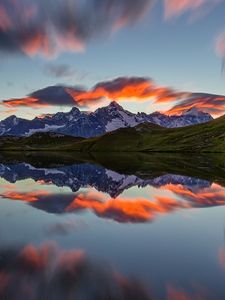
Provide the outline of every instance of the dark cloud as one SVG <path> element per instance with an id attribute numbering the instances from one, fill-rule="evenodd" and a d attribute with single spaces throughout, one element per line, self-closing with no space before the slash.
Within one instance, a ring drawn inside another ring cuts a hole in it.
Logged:
<path id="1" fill-rule="evenodd" d="M 40 106 L 50 105 L 51 106 L 57 105 L 88 107 L 104 99 L 118 101 L 127 101 L 131 100 L 142 101 L 146 101 L 154 97 L 159 103 L 162 98 L 165 101 L 173 101 L 183 96 L 183 93 L 179 93 L 170 88 L 156 86 L 152 79 L 145 77 L 120 77 L 115 79 L 98 83 L 92 89 L 88 89 L 78 86 L 64 86 L 60 85 L 56 86 L 51 86 L 34 92 L 22 99 L 14 99 L 4 100 L 1 104 L 12 107 L 15 106 L 28 106 L 36 108 Z"/>
<path id="2" fill-rule="evenodd" d="M 60 105 L 71 106 L 75 104 L 74 100 L 69 94 L 64 86 L 51 86 L 43 89 L 41 89 L 30 94 L 29 97 L 33 98 L 38 99 L 38 103 L 41 104 L 56 105 Z"/>
<path id="3" fill-rule="evenodd" d="M 77 221 L 71 220 L 67 220 L 63 222 L 58 222 L 49 226 L 46 231 L 47 231 L 47 234 L 51 236 L 60 235 L 67 235 L 74 232 L 75 231 L 79 229 L 80 229 L 86 225 L 80 221 L 80 222 L 76 220 Z"/>
<path id="4" fill-rule="evenodd" d="M 69 65 L 63 64 L 56 64 L 50 63 L 52 64 L 47 64 L 44 69 L 47 75 L 52 76 L 50 77 L 61 78 L 68 78 L 72 77 L 76 74 L 75 70 L 72 69 Z"/>
<path id="5" fill-rule="evenodd" d="M 134 77 L 120 77 L 110 80 L 101 82 L 95 85 L 93 89 L 92 88 L 93 91 L 101 88 L 105 90 L 106 92 L 111 93 L 121 91 L 127 87 L 140 86 L 144 85 L 144 87 L 142 91 L 143 96 L 144 95 L 150 91 L 151 87 L 152 84 L 153 86 L 153 82 L 150 78 L 146 77 L 138 77 L 132 76 Z"/>
<path id="6" fill-rule="evenodd" d="M 1 104 L 8 107 L 30 107 L 35 109 L 47 106 L 80 106 L 78 102 L 71 96 L 69 92 L 71 88 L 59 85 L 55 85 L 57 86 L 51 86 L 38 90 L 23 98 L 15 99 L 3 100 Z M 81 90 L 78 86 L 77 88 L 73 88 L 73 92 L 79 93 L 82 91 Z"/>
<path id="7" fill-rule="evenodd" d="M 51 77 L 59 79 L 61 78 L 64 79 L 72 79 L 78 82 L 83 81 L 89 74 L 86 72 L 78 70 L 75 70 L 74 68 L 67 64 L 59 64 L 53 63 L 49 63 L 45 65 L 43 70 L 45 74 Z"/>
<path id="8" fill-rule="evenodd" d="M 87 299 L 92 300 L 96 299 L 127 300 L 150 300 L 151 298 L 148 291 L 140 281 L 130 278 L 124 276 L 107 265 L 100 262 L 94 262 L 88 258 L 84 252 L 80 250 L 62 250 L 51 244 L 44 244 L 39 247 L 29 245 L 21 249 L 8 249 L 0 251 L 0 299 L 18 300 L 31 299 L 41 300 L 45 299 L 52 300 Z"/>
<path id="9" fill-rule="evenodd" d="M 86 0 L 82 1 L 68 0 L 22 0 L 18 1 L 6 0 L 1 0 L 0 7 L 0 50 L 8 52 L 16 52 L 24 53 L 31 56 L 38 54 L 48 57 L 53 56 L 62 51 L 82 51 L 87 43 L 94 38 L 106 36 L 119 28 L 133 24 L 140 20 L 147 11 L 153 0 Z"/>
<path id="10" fill-rule="evenodd" d="M 67 106 L 90 107 L 104 99 L 118 101 L 141 101 L 139 102 L 153 100 L 153 104 L 161 104 L 165 103 L 173 107 L 166 113 L 171 114 L 179 114 L 191 108 L 196 108 L 214 115 L 220 115 L 224 113 L 225 107 L 225 96 L 216 95 L 201 93 L 179 92 L 169 87 L 157 86 L 152 79 L 147 77 L 136 77 L 121 77 L 106 81 L 100 82 L 90 89 L 79 86 L 62 86 L 64 85 L 51 86 L 34 92 L 22 99 L 14 99 L 4 100 L 1 105 L 9 107 L 29 106 L 35 108 L 45 106 Z"/>

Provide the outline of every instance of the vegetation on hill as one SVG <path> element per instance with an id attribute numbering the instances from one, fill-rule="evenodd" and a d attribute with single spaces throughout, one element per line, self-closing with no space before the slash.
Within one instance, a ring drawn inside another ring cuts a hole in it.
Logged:
<path id="1" fill-rule="evenodd" d="M 0 150 L 3 151 L 46 151 L 50 150 L 53 151 L 60 147 L 65 146 L 69 147 L 72 143 L 76 143 L 81 141 L 84 140 L 83 138 L 64 135 L 56 133 L 48 132 L 44 132 L 46 133 L 36 133 L 28 137 L 20 137 L 6 136 L 0 137 Z"/>
<path id="2" fill-rule="evenodd" d="M 85 140 L 72 145 L 67 149 L 74 150 L 94 152 L 98 151 L 109 152 L 107 151 L 116 152 L 142 151 L 151 152 L 225 152 L 225 116 L 224 116 L 210 122 L 203 124 L 179 128 L 168 129 L 155 125 L 149 123 L 141 124 L 133 128 L 126 128 L 115 131 L 96 138 Z"/>
<path id="3" fill-rule="evenodd" d="M 219 118 L 204 124 L 197 125 L 180 128 L 175 128 L 171 129 L 165 128 L 149 123 L 141 124 L 133 128 L 123 128 L 103 135 L 98 137 L 88 139 L 78 138 L 50 133 L 37 133 L 29 137 L 4 137 L 0 138 L 0 144 L 1 150 L 32 150 L 39 151 L 44 150 L 94 152 L 225 152 L 225 116 Z"/>

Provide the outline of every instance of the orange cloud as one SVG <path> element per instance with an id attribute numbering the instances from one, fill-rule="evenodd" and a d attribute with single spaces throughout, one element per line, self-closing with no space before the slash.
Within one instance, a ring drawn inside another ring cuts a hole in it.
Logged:
<path id="1" fill-rule="evenodd" d="M 206 9 L 210 9 L 214 6 L 219 4 L 224 0 L 164 0 L 165 12 L 165 18 L 167 19 L 181 15 L 186 12 L 188 11 L 192 12 L 199 11 L 199 9 L 203 8 Z"/>
<path id="2" fill-rule="evenodd" d="M 97 101 L 105 98 L 109 100 L 119 101 L 126 100 L 147 101 L 153 98 L 157 102 L 167 102 L 174 101 L 183 97 L 188 93 L 177 92 L 169 87 L 160 87 L 155 84 L 152 79 L 143 77 L 120 77 L 109 81 L 101 82 L 95 85 L 92 89 L 88 90 L 80 91 L 75 91 L 72 89 L 67 89 L 67 92 L 81 105 L 86 105 L 92 101 Z"/>
<path id="3" fill-rule="evenodd" d="M 34 109 L 39 108 L 53 106 L 74 106 L 90 108 L 94 105 L 98 104 L 105 100 L 114 101 L 152 101 L 152 105 L 164 103 L 171 107 L 168 111 L 164 112 L 169 115 L 174 115 L 179 114 L 191 108 L 195 108 L 212 114 L 216 116 L 223 114 L 225 109 L 225 96 L 212 95 L 200 93 L 182 92 L 177 91 L 169 87 L 158 86 L 153 80 L 147 77 L 134 77 L 121 77 L 110 80 L 97 83 L 96 85 L 89 89 L 79 87 L 65 86 L 59 85 L 47 87 L 36 91 L 24 98 L 3 100 L 0 104 L 9 108 L 20 107 L 30 107 Z"/>
<path id="4" fill-rule="evenodd" d="M 27 97 L 20 99 L 11 99 L 2 101 L 2 105 L 10 107 L 21 106 L 28 106 L 34 108 L 50 105 L 82 106 L 85 107 L 90 106 L 104 99 L 118 101 L 147 101 L 153 99 L 156 103 L 177 101 L 175 100 L 182 99 L 188 94 L 186 93 L 178 92 L 168 87 L 160 87 L 156 85 L 152 79 L 144 77 L 134 77 L 120 77 L 108 81 L 100 82 L 90 89 L 82 89 L 79 87 L 51 86 L 34 92 Z"/>
<path id="5" fill-rule="evenodd" d="M 42 190 L 43 191 L 39 190 L 38 191 L 28 192 L 9 192 L 5 192 L 0 195 L 2 198 L 6 198 L 12 200 L 17 200 L 27 202 L 33 202 L 38 201 L 40 197 L 46 196 L 50 194 L 48 191 Z"/>
<path id="6" fill-rule="evenodd" d="M 157 214 L 162 214 L 174 211 L 174 210 L 189 207 L 186 203 L 169 198 L 163 197 L 156 197 L 154 202 L 148 199 L 142 198 L 137 198 L 133 200 L 124 198 L 120 198 L 105 200 L 104 194 L 95 192 L 96 193 L 83 194 L 79 194 L 74 200 L 66 209 L 67 212 L 70 212 L 82 209 L 87 209 L 93 211 L 97 215 L 104 218 L 110 218 L 115 220 L 119 222 L 148 222 L 154 220 Z"/>
<path id="7" fill-rule="evenodd" d="M 155 96 L 155 90 L 152 81 L 146 78 L 138 78 L 132 77 L 134 78 L 118 78 L 114 80 L 107 82 L 103 82 L 96 85 L 93 89 L 85 91 L 75 91 L 72 89 L 67 89 L 67 91 L 76 101 L 82 105 L 86 105 L 90 101 L 97 101 L 103 98 L 106 98 L 111 100 L 115 99 L 120 100 L 126 100 L 131 98 L 135 98 L 141 100 L 141 99 L 145 100 Z"/>
<path id="8" fill-rule="evenodd" d="M 213 183 L 209 188 L 204 188 L 193 192 L 186 187 L 182 185 L 177 185 L 169 184 L 162 187 L 160 188 L 168 190 L 172 192 L 177 195 L 178 195 L 187 200 L 189 200 L 193 201 L 197 205 L 209 206 L 218 205 L 225 205 L 225 189 L 219 185 Z"/>
<path id="9" fill-rule="evenodd" d="M 11 184 L 0 184 L 0 188 L 6 190 L 14 190 L 15 189 L 15 185 L 10 183 Z"/>
<path id="10" fill-rule="evenodd" d="M 49 105 L 46 103 L 39 103 L 39 100 L 35 98 L 29 97 L 25 97 L 27 98 L 16 99 L 12 99 L 9 101 L 4 101 L 3 104 L 8 107 L 15 107 L 24 106 L 28 106 L 35 109 L 44 107 L 48 107 Z"/>
<path id="11" fill-rule="evenodd" d="M 225 96 L 212 95 L 208 94 L 193 93 L 189 93 L 189 95 L 185 98 L 177 101 L 173 107 L 166 112 L 169 115 L 180 114 L 185 111 L 192 108 L 195 108 L 205 112 L 207 112 L 213 115 L 218 116 L 224 114 L 225 108 Z M 161 102 L 164 102 L 162 98 Z"/>
<path id="12" fill-rule="evenodd" d="M 140 222 L 149 222 L 154 220 L 158 214 L 164 214 L 172 212 L 176 210 L 191 207 L 188 203 L 178 200 L 166 197 L 159 197 L 157 196 L 152 199 L 142 198 L 129 199 L 121 197 L 118 197 L 114 199 L 106 199 L 106 197 L 103 193 L 95 191 L 97 192 L 81 193 L 74 198 L 68 198 L 68 203 L 63 206 L 63 212 L 75 212 L 81 210 L 89 210 L 94 212 L 99 217 L 112 219 L 116 221 L 124 223 L 129 222 L 133 223 Z M 51 196 L 54 202 L 53 194 L 47 191 L 38 190 L 31 192 L 25 192 L 11 191 L 3 192 L 0 196 L 7 199 L 22 201 L 33 204 L 45 197 Z M 42 208 L 44 209 L 45 202 L 42 202 Z"/>
<path id="13" fill-rule="evenodd" d="M 150 9 L 153 0 L 112 0 L 97 2 L 82 2 L 74 0 L 55 0 L 53 6 L 51 2 L 42 0 L 22 0 L 18 1 L 6 0 L 1 0 L 0 9 L 0 51 L 7 51 L 11 53 L 23 53 L 30 56 L 41 55 L 47 58 L 55 56 L 61 52 L 65 51 L 70 52 L 78 52 L 83 51 L 87 43 L 97 37 L 106 37 L 111 35 L 116 30 L 139 22 Z"/>
<path id="14" fill-rule="evenodd" d="M 51 57 L 52 53 L 53 55 L 53 49 L 52 51 L 50 43 L 47 37 L 40 32 L 36 32 L 34 35 L 23 44 L 21 46 L 22 51 L 26 54 L 30 56 L 34 56 L 38 53 L 42 53 L 45 57 Z"/>
<path id="15" fill-rule="evenodd" d="M 61 213 L 76 212 L 80 210 L 89 210 L 96 214 L 98 217 L 110 219 L 123 223 L 151 222 L 160 215 L 171 213 L 176 210 L 185 209 L 196 207 L 205 207 L 219 205 L 225 205 L 225 189 L 219 185 L 213 184 L 209 187 L 207 187 L 193 191 L 180 184 L 168 184 L 160 187 L 161 190 L 166 190 L 172 192 L 176 197 L 171 196 L 167 197 L 158 196 L 157 194 L 148 199 L 149 198 L 138 197 L 134 199 L 127 198 L 120 196 L 116 198 L 108 198 L 103 192 L 91 191 L 87 193 L 79 193 L 73 198 L 72 194 L 64 195 L 64 201 L 61 201 L 62 205 L 58 212 Z M 57 202 L 58 196 L 56 195 L 44 190 L 38 190 L 31 192 L 23 192 L 11 191 L 3 192 L 0 196 L 12 200 L 17 200 L 26 202 L 40 209 L 49 209 L 49 203 L 54 203 L 54 198 Z M 37 202 L 46 198 L 50 201 L 42 201 L 41 205 L 36 205 Z M 181 196 L 181 200 L 175 198 Z M 38 182 L 39 184 L 44 182 Z"/>
<path id="16" fill-rule="evenodd" d="M 26 268 L 33 270 L 41 270 L 47 267 L 50 257 L 53 251 L 53 248 L 48 245 L 44 245 L 41 247 L 39 249 L 32 245 L 28 245 L 23 249 L 19 255 L 19 260 L 22 262 L 26 263 Z"/>
<path id="17" fill-rule="evenodd" d="M 165 8 L 165 14 L 166 18 L 168 18 L 179 15 L 186 11 L 187 10 L 194 10 L 202 6 L 207 0 L 164 0 Z"/>

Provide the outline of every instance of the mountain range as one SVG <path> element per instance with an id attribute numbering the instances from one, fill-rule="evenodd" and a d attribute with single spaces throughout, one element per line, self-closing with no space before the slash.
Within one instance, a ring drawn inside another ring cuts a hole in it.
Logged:
<path id="1" fill-rule="evenodd" d="M 65 113 L 61 112 L 51 115 L 47 115 L 41 118 L 37 117 L 32 120 L 30 120 L 19 118 L 13 115 L 0 122 L 0 136 L 14 136 L 23 137 L 30 136 L 35 133 L 42 132 L 52 132 L 70 136 L 87 138 L 94 137 L 122 128 L 128 128 L 136 126 L 143 123 L 150 123 L 159 125 L 168 128 L 173 128 L 184 127 L 196 124 L 204 123 L 213 120 L 211 115 L 193 108 L 186 111 L 180 115 L 174 115 L 170 116 L 157 112 L 151 114 L 141 113 L 134 114 L 126 110 L 116 102 L 111 102 L 108 106 L 100 108 L 93 112 L 86 112 L 80 111 L 77 107 L 73 107 L 70 112 Z"/>
<path id="2" fill-rule="evenodd" d="M 3 178 L 10 183 L 10 190 L 7 185 L 2 185 L 0 193 L 0 199 L 18 200 L 23 201 L 35 208 L 53 214 L 79 213 L 87 210 L 93 212 L 96 216 L 122 223 L 140 223 L 153 221 L 159 213 L 170 213 L 177 209 L 192 208 L 196 207 L 200 208 L 224 205 L 224 186 L 216 185 L 212 181 L 190 176 L 167 173 L 165 169 L 160 167 L 156 173 L 147 163 L 148 171 L 142 178 L 131 173 L 127 174 L 122 172 L 117 172 L 99 165 L 87 162 L 83 163 L 77 163 L 70 165 L 61 165 L 53 167 L 44 166 L 38 167 L 26 162 L 16 162 L 0 163 L 0 178 Z M 129 197 L 129 194 L 124 192 L 135 187 L 141 188 L 150 187 L 155 190 L 151 195 L 143 193 L 143 197 Z M 14 182 L 30 179 L 36 182 L 38 189 L 34 188 L 36 183 L 32 182 L 32 190 L 28 191 L 21 191 Z M 53 185 L 61 188 L 59 192 L 52 191 L 45 185 Z M 171 195 L 167 197 L 162 197 L 162 191 L 168 191 Z M 72 192 L 66 190 L 62 192 L 61 187 L 66 187 L 70 188 Z M 213 170 L 210 167 L 211 175 Z"/>
<path id="3" fill-rule="evenodd" d="M 21 180 L 32 179 L 37 182 L 42 182 L 60 187 L 69 187 L 72 192 L 77 192 L 82 188 L 89 186 L 94 188 L 101 192 L 106 193 L 112 197 L 115 198 L 130 188 L 136 186 L 140 187 L 151 186 L 158 188 L 169 184 L 186 186 L 185 187 L 194 193 L 202 189 L 210 187 L 212 183 L 206 180 L 192 177 L 173 174 L 165 174 L 151 178 L 141 178 L 132 174 L 123 174 L 107 169 L 102 166 L 88 163 L 82 163 L 51 168 L 38 168 L 28 163 L 12 163 L 10 164 L 0 164 L 0 177 L 11 183 L 14 183 Z"/>

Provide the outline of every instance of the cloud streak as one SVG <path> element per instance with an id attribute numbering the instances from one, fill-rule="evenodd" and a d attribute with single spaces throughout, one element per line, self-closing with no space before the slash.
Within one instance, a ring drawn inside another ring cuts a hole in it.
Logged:
<path id="1" fill-rule="evenodd" d="M 45 73 L 50 76 L 56 78 L 70 78 L 74 76 L 75 75 L 75 71 L 68 65 L 64 64 L 47 64 L 45 67 Z"/>
<path id="2" fill-rule="evenodd" d="M 92 41 L 107 37 L 122 28 L 131 26 L 142 20 L 151 8 L 154 2 L 161 2 L 152 0 L 94 0 L 90 1 L 62 0 L 1 0 L 0 7 L 0 51 L 13 54 L 18 53 L 27 55 L 31 57 L 38 55 L 44 56 L 46 58 L 53 58 L 62 52 L 81 52 L 85 50 L 87 44 Z M 177 17 L 187 12 L 195 15 L 209 12 L 214 7 L 225 1 L 223 0 L 163 0 L 165 19 L 167 20 Z M 217 40 L 216 47 L 220 54 L 224 38 L 220 35 Z M 225 53 L 223 50 L 222 56 L 224 57 Z"/>
<path id="3" fill-rule="evenodd" d="M 165 12 L 165 18 L 168 19 L 173 18 L 171 17 L 176 17 L 185 13 L 186 12 L 196 13 L 196 11 L 198 12 L 202 10 L 205 10 L 206 12 L 215 6 L 221 3 L 224 0 L 164 0 Z"/>
<path id="4" fill-rule="evenodd" d="M 172 108 L 167 111 L 167 113 L 171 115 L 176 114 L 180 114 L 183 112 L 193 108 L 207 112 L 215 116 L 219 116 L 224 114 L 225 108 L 225 96 L 207 94 L 197 93 L 190 93 L 189 97 L 181 101 L 178 101 Z"/>
<path id="5" fill-rule="evenodd" d="M 0 103 L 8 109 L 14 109 L 20 107 L 30 107 L 34 109 L 39 108 L 55 106 L 74 106 L 86 108 L 90 108 L 94 105 L 101 104 L 103 100 L 116 101 L 138 101 L 143 102 L 148 101 L 152 101 L 152 105 L 159 104 L 165 104 L 170 108 L 165 112 L 170 115 L 178 115 L 192 108 L 204 111 L 216 116 L 223 115 L 225 108 L 225 96 L 200 93 L 184 92 L 180 92 L 169 87 L 159 86 L 150 78 L 144 77 L 120 77 L 112 80 L 97 83 L 95 86 L 90 89 L 78 86 L 52 86 L 42 89 L 36 91 L 24 98 L 18 99 L 10 99 L 4 100 Z"/>
<path id="6" fill-rule="evenodd" d="M 37 108 L 44 106 L 69 106 L 88 107 L 101 101 L 101 100 L 118 101 L 147 101 L 153 99 L 157 102 L 168 102 L 175 101 L 178 99 L 182 99 L 188 93 L 181 93 L 171 89 L 173 88 L 157 86 L 152 79 L 145 77 L 120 77 L 108 81 L 100 82 L 90 89 L 77 86 L 74 87 L 70 86 L 52 86 L 34 92 L 24 98 L 3 100 L 1 104 L 9 108 L 15 107 L 26 106 Z"/>
<path id="7" fill-rule="evenodd" d="M 222 32 L 216 37 L 215 46 L 215 50 L 218 56 L 222 58 L 221 72 L 223 75 L 225 68 L 225 31 L 223 32 Z"/>
<path id="8" fill-rule="evenodd" d="M 223 114 L 225 109 L 225 96 L 200 93 L 184 92 L 180 92 L 170 87 L 158 86 L 151 78 L 145 77 L 134 77 L 121 77 L 110 80 L 97 83 L 96 85 L 89 89 L 79 86 L 52 86 L 42 89 L 36 91 L 24 98 L 18 99 L 11 99 L 3 100 L 0 104 L 9 110 L 21 107 L 30 107 L 34 109 L 55 106 L 75 106 L 89 109 L 96 105 L 101 105 L 102 101 L 106 100 L 111 101 L 138 101 L 142 102 L 151 101 L 153 106 L 155 105 L 164 104 L 170 109 L 165 112 L 170 115 L 178 115 L 192 108 L 204 111 L 216 116 Z"/>
<path id="9" fill-rule="evenodd" d="M 13 53 L 22 53 L 30 56 L 34 56 L 38 54 L 48 58 L 56 56 L 59 52 L 66 51 L 79 52 L 84 50 L 87 43 L 93 39 L 106 36 L 123 27 L 134 24 L 139 21 L 149 9 L 153 1 L 151 0 L 98 0 L 86 1 L 64 0 L 23 0 L 17 1 L 5 0 L 1 0 L 0 7 L 0 50 Z"/>

